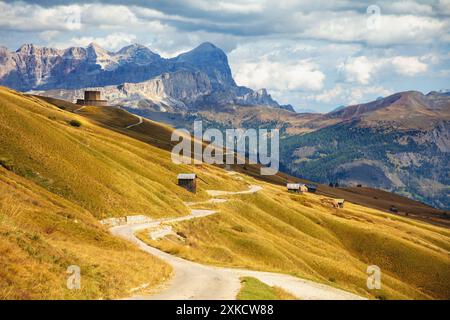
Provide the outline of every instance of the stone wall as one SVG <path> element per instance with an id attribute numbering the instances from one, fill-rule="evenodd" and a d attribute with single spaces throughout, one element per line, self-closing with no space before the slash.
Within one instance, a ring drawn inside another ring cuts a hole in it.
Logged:
<path id="1" fill-rule="evenodd" d="M 111 227 L 123 225 L 129 225 L 134 224 L 147 223 L 152 221 L 152 219 L 146 216 L 142 215 L 133 215 L 131 216 L 120 217 L 114 218 L 109 218 L 101 220 L 100 219 L 100 223 L 109 227 Z"/>
<path id="2" fill-rule="evenodd" d="M 76 104 L 80 105 L 91 106 L 106 106 L 108 105 L 108 101 L 106 100 L 89 100 L 77 99 L 77 100 Z"/>

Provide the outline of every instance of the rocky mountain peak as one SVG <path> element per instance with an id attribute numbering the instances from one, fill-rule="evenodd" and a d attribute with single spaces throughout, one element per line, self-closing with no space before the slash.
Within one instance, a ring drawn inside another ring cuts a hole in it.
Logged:
<path id="1" fill-rule="evenodd" d="M 88 54 L 88 57 L 97 57 L 108 56 L 111 54 L 96 43 L 94 41 L 87 46 L 86 50 Z"/>
<path id="2" fill-rule="evenodd" d="M 212 84 L 216 86 L 218 84 L 228 86 L 237 86 L 233 79 L 225 52 L 211 43 L 206 42 L 201 44 L 192 50 L 181 54 L 173 60 L 180 64 L 192 66 L 206 73 L 212 81 Z"/>
<path id="3" fill-rule="evenodd" d="M 279 108 L 279 104 L 273 100 L 270 94 L 268 94 L 267 90 L 264 88 L 254 91 L 244 87 L 240 87 L 241 93 L 239 96 L 234 99 L 235 103 L 241 105 L 264 105 Z"/>
<path id="4" fill-rule="evenodd" d="M 213 59 L 217 59 L 221 62 L 225 62 L 228 63 L 227 57 L 224 51 L 212 44 L 213 43 L 205 42 L 190 51 L 180 54 L 176 59 L 181 62 L 183 61 L 187 62 L 196 63 L 209 62 Z"/>
<path id="5" fill-rule="evenodd" d="M 216 50 L 223 51 L 220 49 L 210 42 L 204 42 L 202 43 L 193 50 L 200 51 L 214 51 Z"/>
<path id="6" fill-rule="evenodd" d="M 77 47 L 70 47 L 65 50 L 63 56 L 66 59 L 80 59 L 84 57 L 86 57 L 86 53 L 87 53 L 85 48 Z"/>
<path id="7" fill-rule="evenodd" d="M 37 46 L 36 46 L 33 44 L 23 44 L 23 45 L 19 47 L 16 51 L 16 53 L 25 54 L 33 55 L 36 50 Z"/>
<path id="8" fill-rule="evenodd" d="M 145 46 L 140 44 L 135 43 L 130 45 L 129 45 L 122 48 L 118 51 L 116 52 L 120 54 L 133 52 L 140 51 L 146 51 L 151 52 L 151 50 Z"/>
<path id="9" fill-rule="evenodd" d="M 7 47 L 1 46 L 0 47 L 0 56 L 5 56 L 10 54 L 9 49 Z"/>
<path id="10" fill-rule="evenodd" d="M 270 96 L 267 91 L 267 89 L 263 88 L 256 90 L 257 95 L 262 96 Z"/>
<path id="11" fill-rule="evenodd" d="M 138 64 L 143 64 L 157 61 L 162 59 L 159 54 L 152 52 L 148 47 L 138 44 L 134 44 L 124 47 L 115 53 L 119 60 L 125 62 L 132 62 Z"/>
<path id="12" fill-rule="evenodd" d="M 16 50 L 15 54 L 24 58 L 35 56 L 52 57 L 59 55 L 62 51 L 58 49 L 54 48 L 46 47 L 42 47 L 32 44 L 23 44 L 20 48 Z"/>

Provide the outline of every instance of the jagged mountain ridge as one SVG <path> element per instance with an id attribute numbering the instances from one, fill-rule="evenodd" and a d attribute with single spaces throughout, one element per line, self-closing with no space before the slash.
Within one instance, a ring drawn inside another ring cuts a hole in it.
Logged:
<path id="1" fill-rule="evenodd" d="M 231 72 L 226 54 L 213 44 L 206 42 L 191 50 L 169 59 L 164 58 L 144 46 L 136 44 L 125 47 L 116 52 L 110 52 L 93 43 L 86 48 L 78 47 L 59 49 L 40 47 L 30 44 L 24 45 L 14 52 L 10 52 L 7 48 L 0 48 L 0 84 L 21 91 L 34 91 L 45 95 L 44 91 L 54 90 L 47 95 L 66 99 L 75 95 L 80 98 L 78 89 L 107 87 L 105 94 L 117 104 L 123 104 L 137 108 L 155 106 L 159 109 L 174 109 L 183 110 L 206 104 L 223 105 L 229 104 L 246 105 L 263 105 L 279 108 L 279 104 L 263 89 L 255 91 L 249 88 L 236 85 Z M 127 95 L 123 88 L 132 86 L 133 95 Z M 142 91 L 145 86 L 150 91 Z M 158 85 L 157 89 L 152 85 Z M 112 86 L 116 86 L 116 92 Z"/>
<path id="2" fill-rule="evenodd" d="M 63 99 L 69 101 L 74 101 L 78 98 L 82 97 L 84 90 L 101 90 L 103 98 L 107 100 L 110 104 L 129 108 L 167 112 L 178 112 L 187 111 L 189 106 L 195 103 L 207 95 L 211 95 L 213 91 L 211 82 L 206 74 L 201 72 L 179 71 L 169 73 L 165 73 L 149 80 L 137 83 L 126 83 L 101 87 L 93 87 L 78 89 L 56 89 L 44 91 L 35 91 L 32 93 L 37 93 L 45 96 Z"/>

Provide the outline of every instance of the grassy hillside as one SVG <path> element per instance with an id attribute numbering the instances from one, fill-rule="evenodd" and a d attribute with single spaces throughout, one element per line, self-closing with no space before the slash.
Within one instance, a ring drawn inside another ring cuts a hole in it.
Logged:
<path id="1" fill-rule="evenodd" d="M 417 201 L 413 201 L 408 198 L 379 190 L 368 188 L 330 188 L 326 185 L 319 185 L 318 193 L 324 195 L 339 198 L 344 198 L 349 201 L 368 207 L 388 211 L 392 205 L 399 209 L 399 214 L 404 215 L 408 212 L 408 217 L 415 218 L 446 226 L 450 226 L 450 221 L 447 216 L 440 210 L 435 209 Z M 162 124 L 151 120 L 146 119 L 143 124 L 127 129 L 128 125 L 137 122 L 136 116 L 120 109 L 108 107 L 94 107 L 86 107 L 76 113 L 103 127 L 141 141 L 164 150 L 170 151 L 174 143 L 170 142 L 170 137 L 173 129 Z M 280 185 L 284 185 L 288 182 L 299 181 L 305 183 L 309 183 L 309 181 L 292 177 L 281 172 L 272 176 L 260 176 L 259 171 L 260 169 L 258 165 L 247 165 L 245 166 L 232 166 L 233 170 L 237 171 L 264 181 Z M 44 100 L 65 110 L 72 111 L 79 109 L 80 106 L 66 101 L 47 97 L 36 97 L 32 99 L 40 104 Z M 222 185 L 219 188 L 226 188 L 229 184 Z M 237 127 L 243 124 L 237 123 Z"/>
<path id="2" fill-rule="evenodd" d="M 96 220 L 108 217 L 141 214 L 157 217 L 186 215 L 189 211 L 182 201 L 197 201 L 208 199 L 205 189 L 245 190 L 249 184 L 260 184 L 265 188 L 256 194 L 233 196 L 226 203 L 205 205 L 199 208 L 213 207 L 221 212 L 217 215 L 176 224 L 174 229 L 187 238 L 172 237 L 149 243 L 189 259 L 218 265 L 235 266 L 289 273 L 345 289 L 373 298 L 450 298 L 450 233 L 447 229 L 436 227 L 347 202 L 345 209 L 333 209 L 322 201 L 324 195 L 288 195 L 282 187 L 271 182 L 282 183 L 291 178 L 281 174 L 265 180 L 256 179 L 258 167 L 239 168 L 241 175 L 229 175 L 219 167 L 206 165 L 196 166 L 176 165 L 171 162 L 169 137 L 171 129 L 151 121 L 127 130 L 127 125 L 137 122 L 136 118 L 122 110 L 108 108 L 88 107 L 73 114 L 74 105 L 49 102 L 0 88 L 0 231 L 0 295 L 6 298 L 105 298 L 126 296 L 131 288 L 147 283 L 152 286 L 168 276 L 170 269 L 159 261 L 110 236 Z M 196 172 L 201 179 L 198 183 L 199 192 L 195 196 L 176 185 L 176 175 L 181 172 Z M 81 265 L 83 290 L 74 292 L 65 289 L 66 267 L 73 264 Z M 366 266 L 374 263 L 382 269 L 382 289 L 374 292 L 366 289 Z M 70 121 L 78 121 L 80 126 L 71 126 Z"/>
<path id="3" fill-rule="evenodd" d="M 372 209 L 349 203 L 342 209 L 335 209 L 326 204 L 323 196 L 311 194 L 297 195 L 289 194 L 281 187 L 263 183 L 264 189 L 256 194 L 235 196 L 229 196 L 230 201 L 221 204 L 203 205 L 197 208 L 213 208 L 219 211 L 216 216 L 176 223 L 172 226 L 181 237 L 169 236 L 162 240 L 150 241 L 144 231 L 140 236 L 145 241 L 166 251 L 191 260 L 218 265 L 288 273 L 342 288 L 368 297 L 381 299 L 430 298 L 448 299 L 450 290 L 450 232 L 446 229 L 432 226 Z M 382 273 L 382 289 L 371 291 L 366 288 L 366 267 L 373 264 L 380 266 Z M 246 177 L 247 183 L 259 183 L 250 179 Z"/>
<path id="4" fill-rule="evenodd" d="M 212 167 L 200 168 L 172 164 L 169 152 L 100 126 L 85 117 L 62 110 L 52 105 L 39 100 L 35 102 L 32 97 L 23 96 L 7 90 L 0 90 L 0 128 L 3 133 L 0 137 L 0 159 L 16 173 L 92 212 L 98 218 L 136 214 L 145 214 L 156 217 L 166 215 L 174 216 L 187 214 L 187 210 L 181 200 L 192 197 L 190 193 L 176 186 L 176 175 L 181 172 L 198 172 L 202 179 L 199 183 L 200 191 L 196 198 L 205 197 L 203 188 L 213 188 L 223 181 L 224 172 L 211 172 Z M 69 124 L 69 120 L 77 120 L 82 123 L 81 127 L 74 127 Z M 132 123 L 137 122 L 136 118 L 128 114 Z M 98 114 L 99 110 L 94 108 L 93 112 Z M 233 189 L 233 183 L 226 186 Z"/>
<path id="5" fill-rule="evenodd" d="M 185 215 L 188 211 L 181 201 L 193 198 L 191 194 L 176 186 L 176 173 L 196 171 L 203 180 L 198 183 L 200 191 L 194 199 L 206 198 L 204 186 L 215 188 L 223 184 L 226 174 L 213 168 L 193 168 L 173 165 L 168 152 L 98 125 L 93 121 L 33 97 L 25 96 L 8 89 L 0 88 L 0 188 L 0 299 L 71 298 L 111 298 L 129 296 L 129 290 L 147 282 L 151 288 L 170 275 L 170 267 L 140 251 L 127 243 L 112 237 L 97 219 L 113 216 L 144 214 L 155 217 Z M 82 291 L 66 290 L 66 270 L 69 265 L 81 266 Z M 80 121 L 81 127 L 75 127 L 68 123 L 72 120 Z M 226 184 L 229 189 L 241 187 L 232 182 Z M 130 114 L 131 121 L 137 121 Z"/>
<path id="6" fill-rule="evenodd" d="M 398 210 L 397 215 L 423 221 L 440 226 L 450 227 L 450 213 L 447 211 L 440 210 L 427 205 L 421 202 L 415 201 L 397 194 L 377 189 L 366 187 L 348 187 L 332 188 L 321 184 L 318 191 L 320 194 L 336 198 L 343 198 L 348 200 L 351 202 L 367 207 L 392 213 L 389 209 L 391 206 L 395 206 Z"/>
<path id="7" fill-rule="evenodd" d="M 91 213 L 74 204 L 7 170 L 0 168 L 0 299 L 107 299 L 121 297 L 130 295 L 130 290 L 147 282 L 151 288 L 170 276 L 171 268 L 162 262 L 140 251 L 132 245 L 111 236 L 97 221 Z M 72 265 L 79 265 L 81 273 L 81 290 L 69 290 L 66 285 L 68 277 L 67 268 Z M 149 273 L 142 265 L 152 268 L 153 272 Z"/>

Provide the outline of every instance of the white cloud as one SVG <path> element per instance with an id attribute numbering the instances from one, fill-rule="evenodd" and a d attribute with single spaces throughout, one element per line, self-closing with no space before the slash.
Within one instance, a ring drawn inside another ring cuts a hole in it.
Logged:
<path id="1" fill-rule="evenodd" d="M 370 44 L 375 45 L 387 45 L 410 44 L 418 44 L 431 43 L 435 40 L 448 33 L 447 24 L 445 21 L 432 17 L 425 16 L 405 15 L 380 15 L 380 28 L 377 30 L 366 30 L 363 38 Z"/>
<path id="2" fill-rule="evenodd" d="M 218 0 L 187 0 L 185 2 L 195 8 L 208 12 L 214 12 L 219 11 L 227 13 L 244 13 L 261 12 L 264 7 L 264 3 L 258 0 L 244 1 L 240 0 L 236 1 L 230 0 L 226 1 Z"/>
<path id="3" fill-rule="evenodd" d="M 285 64 L 280 62 L 263 59 L 260 62 L 254 62 L 242 63 L 235 68 L 235 78 L 238 84 L 256 88 L 263 88 L 274 89 L 279 91 L 288 90 L 319 90 L 323 87 L 325 76 L 320 70 L 317 70 L 315 65 L 305 59 L 294 64 Z"/>
<path id="4" fill-rule="evenodd" d="M 82 13 L 82 24 L 85 24 L 97 26 L 132 26 L 138 23 L 138 19 L 135 14 L 128 6 L 122 5 L 113 5 L 97 4 L 92 4 L 84 5 L 81 7 Z"/>
<path id="5" fill-rule="evenodd" d="M 49 31 L 44 31 L 39 34 L 39 37 L 44 40 L 48 42 L 55 38 L 61 32 L 54 30 L 47 30 Z"/>
<path id="6" fill-rule="evenodd" d="M 0 28 L 6 30 L 16 30 L 33 32 L 55 30 L 65 31 L 75 30 L 74 23 L 80 20 L 81 5 L 70 5 L 50 7 L 46 8 L 36 5 L 31 5 L 20 2 L 8 3 L 0 2 Z"/>
<path id="7" fill-rule="evenodd" d="M 360 57 L 351 58 L 346 61 L 338 66 L 338 70 L 344 73 L 347 82 L 356 82 L 362 84 L 368 84 L 372 77 L 375 72 L 377 72 L 383 63 L 375 59 L 371 59 L 365 56 L 358 56 Z"/>
<path id="8" fill-rule="evenodd" d="M 445 57 L 440 57 L 442 56 L 434 52 L 430 52 L 425 54 L 420 57 L 420 61 L 429 63 L 435 65 L 439 64 Z"/>
<path id="9" fill-rule="evenodd" d="M 409 76 L 413 76 L 427 71 L 428 65 L 421 61 L 419 57 L 411 56 L 404 56 L 382 57 L 383 58 L 375 57 L 359 56 L 346 59 L 348 60 L 338 66 L 338 70 L 343 73 L 346 81 L 350 82 L 354 82 L 365 85 L 369 84 L 373 79 L 374 75 L 383 71 L 387 74 L 393 71 L 400 75 Z"/>
<path id="10" fill-rule="evenodd" d="M 381 8 L 382 8 L 382 12 L 386 12 L 398 14 L 408 14 L 427 15 L 431 15 L 433 12 L 433 7 L 429 4 L 422 3 L 418 3 L 414 1 L 410 1 L 384 1 L 379 3 Z"/>
<path id="11" fill-rule="evenodd" d="M 66 42 L 62 43 L 53 43 L 52 46 L 59 48 L 66 48 L 69 46 L 78 46 L 85 47 L 93 42 L 104 48 L 108 50 L 116 50 L 121 48 L 132 43 L 136 41 L 136 36 L 132 34 L 124 33 L 113 33 L 103 37 L 76 37 L 72 38 Z"/>
<path id="12" fill-rule="evenodd" d="M 140 6 L 98 3 L 78 5 L 62 5 L 45 7 L 18 2 L 6 3 L 0 2 L 0 27 L 6 29 L 35 31 L 58 30 L 70 30 L 66 22 L 67 18 L 76 10 L 81 10 L 82 25 L 86 24 L 103 28 L 124 28 L 137 27 L 143 32 L 146 23 L 158 20 L 189 31 L 217 31 L 224 34 L 247 35 L 277 35 L 282 34 L 292 38 L 303 39 L 318 39 L 341 42 L 363 42 L 377 46 L 405 44 L 430 43 L 434 40 L 449 41 L 449 22 L 437 15 L 449 10 L 448 0 L 432 5 L 415 1 L 391 2 L 385 1 L 380 3 L 381 11 L 378 30 L 369 30 L 366 25 L 369 18 L 365 11 L 367 4 L 347 1 L 274 1 L 188 0 L 181 4 L 189 10 L 183 15 L 183 11 L 164 7 L 165 12 L 152 7 L 151 2 Z M 191 14 L 196 9 L 198 14 Z M 248 15 L 248 19 L 241 16 Z"/>
<path id="13" fill-rule="evenodd" d="M 438 11 L 442 14 L 450 14 L 450 0 L 439 0 L 437 5 Z"/>
<path id="14" fill-rule="evenodd" d="M 420 73 L 427 71 L 427 64 L 420 62 L 418 58 L 416 57 L 410 57 L 396 56 L 398 57 L 393 57 L 391 60 L 393 66 L 397 73 L 408 76 L 413 76 Z"/>
<path id="15" fill-rule="evenodd" d="M 367 102 L 368 97 L 371 101 L 379 96 L 386 96 L 391 94 L 390 91 L 380 86 L 368 86 L 366 87 L 354 87 L 350 88 L 345 99 L 346 103 L 351 105 L 356 104 Z"/>
<path id="16" fill-rule="evenodd" d="M 337 84 L 334 88 L 327 90 L 320 94 L 316 95 L 312 97 L 311 98 L 319 102 L 325 103 L 329 103 L 337 99 L 337 98 L 341 99 L 341 95 L 342 95 L 344 91 L 342 86 Z"/>
<path id="17" fill-rule="evenodd" d="M 319 94 L 313 95 L 308 95 L 305 99 L 316 101 L 316 102 L 329 104 L 331 103 L 336 106 L 339 105 L 350 105 L 355 104 L 362 103 L 374 100 L 380 96 L 387 96 L 393 93 L 391 91 L 386 89 L 381 86 L 360 86 L 337 84 L 332 88 L 325 91 Z"/>
<path id="18" fill-rule="evenodd" d="M 292 20 L 286 19 L 290 24 L 294 24 L 300 31 L 296 31 L 297 36 L 301 38 L 313 38 L 331 41 L 342 42 L 363 42 L 375 46 L 381 46 L 405 44 L 431 43 L 435 39 L 440 39 L 448 34 L 448 22 L 437 17 L 411 14 L 385 14 L 381 13 L 376 19 L 377 28 L 369 28 L 369 19 L 374 19 L 374 17 L 351 10 L 338 12 L 322 11 L 309 13 L 299 12 L 295 13 Z"/>

